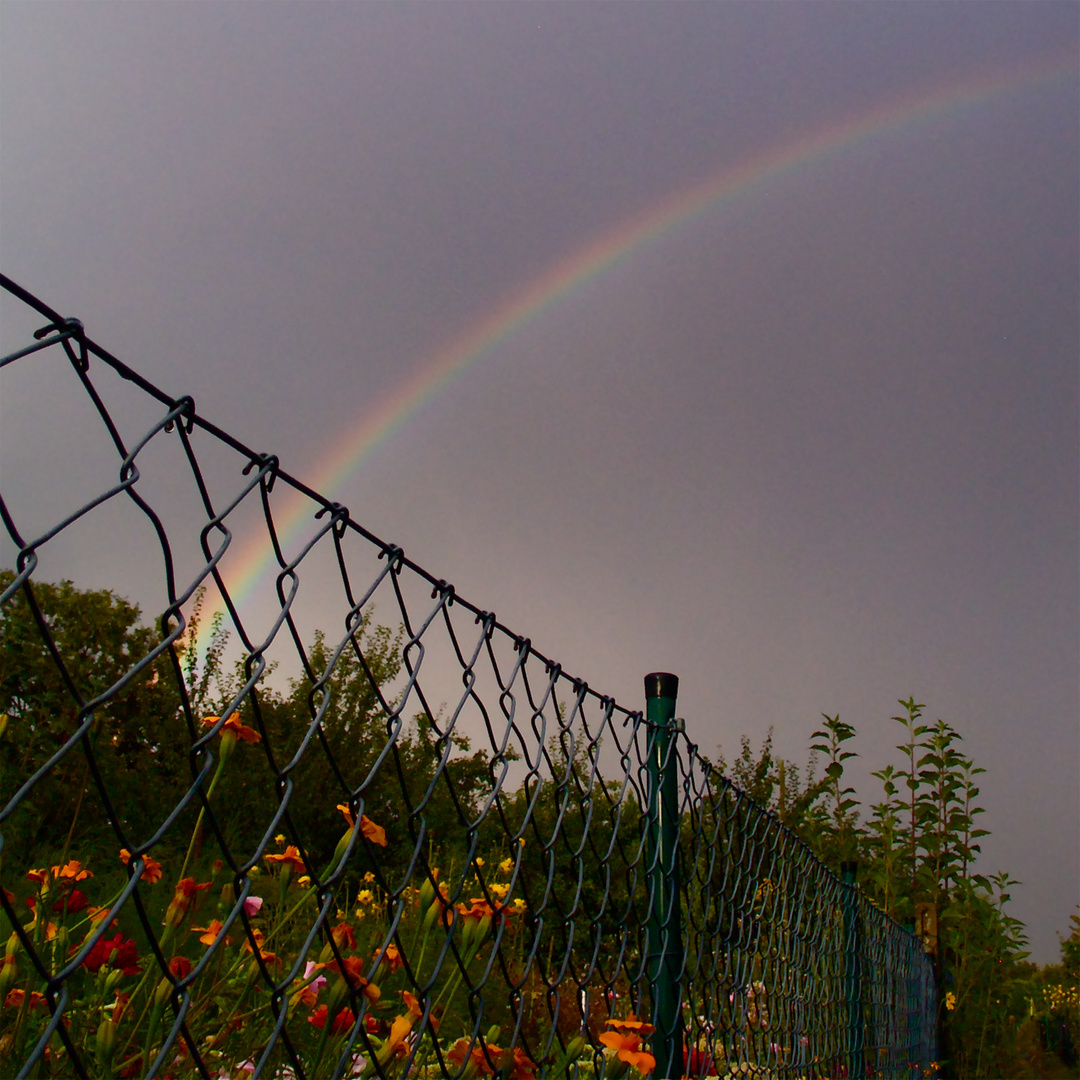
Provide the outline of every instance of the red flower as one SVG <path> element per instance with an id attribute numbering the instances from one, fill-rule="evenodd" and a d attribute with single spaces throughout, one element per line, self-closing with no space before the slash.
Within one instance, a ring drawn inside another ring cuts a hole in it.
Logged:
<path id="1" fill-rule="evenodd" d="M 181 980 L 187 977 L 191 973 L 193 966 L 189 959 L 181 955 L 177 955 L 170 960 L 168 966 L 169 971 L 176 980 Z"/>
<path id="2" fill-rule="evenodd" d="M 61 898 L 54 902 L 51 910 L 74 914 L 87 908 L 89 902 L 87 897 L 78 889 L 73 889 L 69 895 Z"/>
<path id="3" fill-rule="evenodd" d="M 103 937 L 97 941 L 83 962 L 84 966 L 92 973 L 96 973 L 106 964 L 113 969 L 122 971 L 125 976 L 139 974 L 137 947 L 133 939 L 124 940 L 122 933 L 117 932 L 112 939 Z M 77 945 L 72 951 L 78 951 Z"/>
<path id="4" fill-rule="evenodd" d="M 331 1026 L 331 1031 L 336 1034 L 348 1032 L 355 1022 L 355 1015 L 350 1007 L 344 1007 L 336 1015 Z M 329 1007 L 325 1004 L 321 1004 L 308 1016 L 308 1022 L 321 1030 L 325 1028 Z"/>

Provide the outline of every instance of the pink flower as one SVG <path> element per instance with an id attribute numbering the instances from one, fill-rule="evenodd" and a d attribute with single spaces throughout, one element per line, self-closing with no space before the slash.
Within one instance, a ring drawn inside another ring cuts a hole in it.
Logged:
<path id="1" fill-rule="evenodd" d="M 243 905 L 245 914 L 250 917 L 255 915 L 261 908 L 264 902 L 263 898 L 254 896 L 250 896 L 244 900 Z"/>
<path id="2" fill-rule="evenodd" d="M 317 994 L 322 987 L 326 985 L 327 980 L 324 976 L 318 975 L 308 983 L 308 989 Z M 309 979 L 315 971 L 319 970 L 320 965 L 312 961 L 308 961 L 305 968 L 303 977 L 305 981 Z"/>

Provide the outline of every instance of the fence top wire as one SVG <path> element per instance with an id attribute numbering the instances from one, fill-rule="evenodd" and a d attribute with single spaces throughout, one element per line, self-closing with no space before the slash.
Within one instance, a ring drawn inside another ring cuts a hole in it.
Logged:
<path id="1" fill-rule="evenodd" d="M 674 737 L 595 689 L 354 520 L 348 511 L 201 416 L 190 397 L 173 398 L 91 340 L 83 330 L 1 274 L 1 286 L 47 321 L 30 344 L 0 360 L 0 367 L 58 346 L 67 357 L 121 461 L 118 478 L 26 539 L 19 514 L 0 495 L 0 517 L 18 550 L 14 573 L 0 573 L 0 617 L 17 673 L 0 672 L 19 769 L 0 772 L 0 905 L 10 938 L 0 981 L 0 1062 L 28 1075 L 308 1076 L 611 1077 L 649 1068 L 650 1013 L 674 1075 L 826 1076 L 872 1068 L 887 1075 L 920 1076 L 932 1056 L 933 978 L 916 940 L 831 874 L 794 832 L 723 777 L 676 724 Z M 104 505 L 130 506 L 161 552 L 167 602 L 154 631 L 136 628 L 130 605 L 39 581 L 39 552 Z M 277 569 L 269 618 L 244 618 L 222 572 L 241 521 L 272 547 Z M 166 505 L 148 484 L 165 433 L 193 487 L 198 543 L 184 549 Z M 91 376 L 94 358 L 157 404 L 149 426 L 128 437 Z M 336 579 L 337 636 L 304 639 L 302 586 L 324 568 Z M 221 595 L 222 623 L 243 649 L 229 673 L 218 627 L 201 659 L 191 641 L 205 585 Z M 125 622 L 118 655 L 87 662 L 79 642 L 108 608 Z M 308 535 L 286 546 L 274 515 L 283 488 L 312 505 Z M 657 831 L 659 776 L 671 777 L 677 858 Z M 242 481 L 220 494 L 214 446 L 240 456 Z M 376 600 L 400 618 L 399 630 L 374 625 Z M 121 869 L 101 870 L 109 844 L 121 845 Z M 287 686 L 270 675 L 283 658 L 294 673 Z M 677 999 L 658 1005 L 658 987 L 671 984 Z M 104 890 L 89 902 L 95 872 Z"/>

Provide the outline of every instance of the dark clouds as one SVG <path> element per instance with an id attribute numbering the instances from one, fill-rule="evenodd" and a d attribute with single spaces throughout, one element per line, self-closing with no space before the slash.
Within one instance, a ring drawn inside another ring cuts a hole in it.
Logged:
<path id="1" fill-rule="evenodd" d="M 986 777 L 988 871 L 1003 866 L 1025 882 L 1015 902 L 1045 960 L 1077 899 L 1077 100 L 1075 78 L 1027 86 L 816 163 L 674 233 L 562 301 L 453 386 L 337 493 L 359 518 L 599 687 L 633 702 L 644 672 L 665 667 L 682 675 L 682 711 L 705 749 L 775 725 L 781 751 L 798 758 L 822 710 L 856 723 L 870 768 L 884 763 L 895 699 L 913 693 L 958 729 Z M 679 5 L 3 5 L 0 87 L 3 270 L 59 309 L 86 319 L 91 336 L 171 392 L 193 394 L 202 413 L 305 477 L 387 392 L 445 343 L 567 255 L 719 169 L 908 96 L 1031 66 L 1078 40 L 1075 4 L 812 4 Z M 34 436 L 32 401 L 64 390 L 44 371 L 6 375 L 0 439 L 5 488 L 64 462 L 80 423 L 59 424 L 45 457 L 19 458 Z"/>

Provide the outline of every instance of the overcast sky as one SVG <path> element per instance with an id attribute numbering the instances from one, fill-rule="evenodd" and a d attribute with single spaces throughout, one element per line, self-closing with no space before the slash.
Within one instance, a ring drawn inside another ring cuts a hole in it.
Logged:
<path id="1" fill-rule="evenodd" d="M 670 669 L 681 677 L 679 712 L 706 754 L 774 728 L 778 751 L 801 762 L 822 711 L 856 725 L 865 803 L 881 798 L 865 774 L 894 759 L 896 699 L 913 695 L 960 732 L 983 777 L 984 872 L 1005 869 L 1021 880 L 1012 909 L 1029 925 L 1037 961 L 1051 961 L 1080 895 L 1078 619 L 1078 7 L 1074 3 L 969 4 L 12 4 L 0 6 L 0 267 L 170 394 L 192 394 L 200 413 L 313 483 L 333 450 L 454 340 L 591 244 L 620 235 L 691 187 L 909 100 L 941 105 L 749 186 L 576 286 L 469 368 L 327 495 L 348 505 L 356 518 L 596 687 L 637 709 L 645 672 Z M 52 368 L 5 372 L 0 431 L 3 488 L 28 514 L 73 493 L 83 430 Z M 42 571 L 138 596 L 138 556 L 99 543 L 68 551 Z M 959 105 L 964 85 L 984 91 Z"/>

